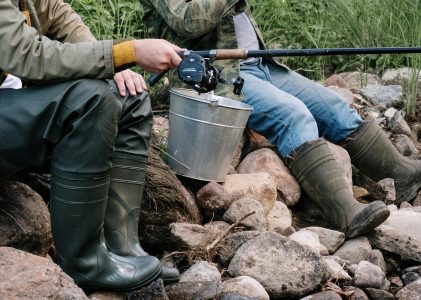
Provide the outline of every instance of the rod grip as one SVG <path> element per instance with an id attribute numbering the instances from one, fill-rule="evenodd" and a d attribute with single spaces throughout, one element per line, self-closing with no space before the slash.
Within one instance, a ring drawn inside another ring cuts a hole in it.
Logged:
<path id="1" fill-rule="evenodd" d="M 247 51 L 248 50 L 242 49 L 218 49 L 216 52 L 216 59 L 222 59 L 220 60 L 227 59 L 244 59 L 248 58 Z"/>

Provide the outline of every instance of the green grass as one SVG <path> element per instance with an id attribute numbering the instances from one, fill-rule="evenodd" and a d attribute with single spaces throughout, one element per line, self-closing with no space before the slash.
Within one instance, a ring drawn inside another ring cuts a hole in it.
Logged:
<path id="1" fill-rule="evenodd" d="M 421 0 L 263 0 L 249 0 L 250 6 L 263 34 L 268 48 L 296 48 L 375 47 L 421 46 Z M 122 0 L 67 0 L 81 15 L 96 37 L 100 39 L 126 37 L 142 38 L 143 34 L 141 19 L 141 9 L 138 1 Z M 383 55 L 363 55 L 316 57 L 299 57 L 279 58 L 282 62 L 312 79 L 321 80 L 335 72 L 351 71 L 372 72 L 380 75 L 385 69 L 406 66 L 410 67 L 414 70 L 421 69 L 421 54 Z M 415 114 L 417 87 L 415 75 L 411 83 L 405 87 L 406 106 L 408 114 Z"/>

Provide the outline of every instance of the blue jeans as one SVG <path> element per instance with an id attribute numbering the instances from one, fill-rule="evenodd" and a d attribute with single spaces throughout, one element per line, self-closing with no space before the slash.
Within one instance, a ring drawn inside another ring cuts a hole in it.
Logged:
<path id="1" fill-rule="evenodd" d="M 244 102 L 252 106 L 253 110 L 246 126 L 264 136 L 273 144 L 277 146 L 281 157 L 285 158 L 300 146 L 307 142 L 316 140 L 321 137 L 332 142 L 337 143 L 344 140 L 362 124 L 362 120 L 356 111 L 350 108 L 346 100 L 335 92 L 298 74 L 293 71 L 271 63 L 266 63 L 263 59 L 241 65 L 240 74 L 245 80 L 243 91 L 245 97 Z"/>

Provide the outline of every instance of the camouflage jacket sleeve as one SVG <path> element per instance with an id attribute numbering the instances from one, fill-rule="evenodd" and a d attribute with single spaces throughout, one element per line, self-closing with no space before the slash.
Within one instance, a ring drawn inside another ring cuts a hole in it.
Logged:
<path id="1" fill-rule="evenodd" d="M 232 7 L 236 5 L 241 0 L 193 0 L 189 1 L 167 0 L 150 0 L 149 2 L 151 3 L 171 29 L 175 31 L 178 35 L 189 38 L 195 38 L 201 36 L 215 28 L 219 23 L 219 21 L 229 13 Z"/>
<path id="2" fill-rule="evenodd" d="M 94 37 L 87 26 L 82 21 L 79 15 L 71 8 L 69 4 L 57 0 L 32 0 L 41 27 L 42 34 L 47 36 L 52 39 L 71 43 L 80 42 L 95 41 Z M 25 0 L 30 2 L 31 0 Z"/>
<path id="3" fill-rule="evenodd" d="M 2 15 L 0 19 L 0 45 L 2 45 L 0 59 L 0 69 L 27 81 L 56 81 L 72 79 L 84 77 L 101 78 L 112 78 L 114 71 L 112 57 L 112 41 L 102 41 L 71 43 L 63 43 L 59 41 L 53 40 L 43 35 L 34 28 L 25 24 L 26 19 L 19 9 L 14 6 L 10 0 L 0 0 L 0 10 Z M 60 33 L 60 30 L 55 30 L 55 35 L 61 35 L 65 40 L 69 39 L 72 40 L 71 35 Z"/>

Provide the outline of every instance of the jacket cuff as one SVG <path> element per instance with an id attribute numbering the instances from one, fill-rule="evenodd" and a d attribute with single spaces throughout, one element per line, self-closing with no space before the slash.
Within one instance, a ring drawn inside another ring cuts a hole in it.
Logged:
<path id="1" fill-rule="evenodd" d="M 111 78 L 114 76 L 115 72 L 113 63 L 112 50 L 112 40 L 106 40 L 102 41 L 104 57 L 105 73 L 105 77 L 103 78 Z"/>
<path id="2" fill-rule="evenodd" d="M 126 41 L 119 43 L 115 43 L 112 47 L 112 51 L 113 63 L 115 70 L 121 70 L 134 66 L 136 63 L 136 58 L 134 44 L 132 40 L 128 40 L 130 41 Z"/>

